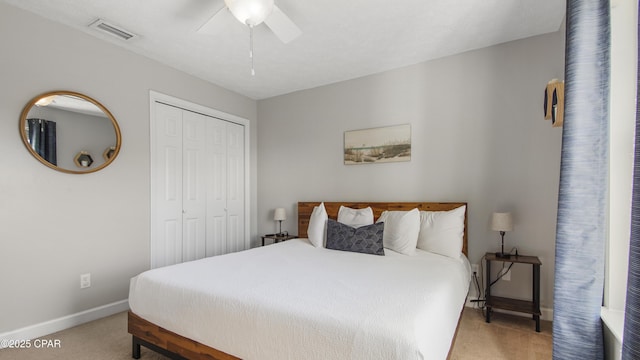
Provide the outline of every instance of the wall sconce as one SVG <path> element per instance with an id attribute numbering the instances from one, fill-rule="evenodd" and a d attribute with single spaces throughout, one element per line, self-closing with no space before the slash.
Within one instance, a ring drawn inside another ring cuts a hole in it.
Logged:
<path id="1" fill-rule="evenodd" d="M 545 90 L 544 106 L 545 120 L 552 119 L 552 127 L 562 127 L 563 123 L 564 109 L 564 82 L 557 79 L 553 79 L 547 83 Z"/>
<path id="2" fill-rule="evenodd" d="M 499 231 L 501 236 L 502 240 L 501 252 L 496 252 L 496 258 L 510 258 L 510 254 L 504 252 L 504 238 L 505 232 L 513 230 L 513 223 L 511 213 L 493 213 L 492 220 L 492 227 L 491 225 L 493 231 Z"/>
<path id="3" fill-rule="evenodd" d="M 282 221 L 286 220 L 286 212 L 284 208 L 276 208 L 274 212 L 274 221 L 279 221 L 279 231 L 277 235 L 281 236 L 282 234 Z"/>

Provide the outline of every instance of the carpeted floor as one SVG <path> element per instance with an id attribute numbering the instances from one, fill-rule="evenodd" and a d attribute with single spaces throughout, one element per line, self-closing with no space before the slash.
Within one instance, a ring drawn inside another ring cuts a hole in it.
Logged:
<path id="1" fill-rule="evenodd" d="M 451 359 L 456 360 L 478 359 L 505 360 L 551 359 L 551 322 L 542 321 L 541 332 L 536 334 L 533 321 L 527 318 L 495 313 L 492 317 L 492 323 L 487 324 L 479 310 L 466 308 L 458 333 Z M 121 313 L 44 337 L 54 341 L 42 343 L 55 346 L 58 339 L 60 347 L 35 349 L 35 340 L 31 341 L 32 349 L 0 349 L 0 360 L 83 360 L 87 359 L 108 360 L 124 360 L 131 359 L 131 337 L 127 332 L 127 320 L 126 313 Z M 166 358 L 143 347 L 141 359 L 165 360 Z"/>
<path id="2" fill-rule="evenodd" d="M 516 316 L 493 312 L 490 323 L 486 323 L 481 311 L 466 307 L 451 356 L 451 360 L 469 360 L 473 359 L 490 360 L 533 360 L 552 359 L 552 323 L 548 321 L 541 321 L 541 333 L 535 332 L 535 322 L 529 317 Z"/>

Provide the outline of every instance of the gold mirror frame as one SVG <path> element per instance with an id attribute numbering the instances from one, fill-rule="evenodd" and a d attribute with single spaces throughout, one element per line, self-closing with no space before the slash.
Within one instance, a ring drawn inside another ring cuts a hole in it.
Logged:
<path id="1" fill-rule="evenodd" d="M 37 96 L 30 100 L 25 106 L 20 116 L 19 123 L 19 131 L 23 142 L 27 149 L 36 159 L 49 168 L 66 173 L 75 174 L 85 174 L 95 172 L 100 170 L 111 164 L 117 156 L 121 147 L 121 133 L 117 122 L 111 112 L 99 102 L 92 98 L 83 94 L 71 91 L 60 90 L 44 93 Z M 57 95 L 63 95 L 76 97 L 91 103 L 101 110 L 111 122 L 116 136 L 116 144 L 110 157 L 103 163 L 93 168 L 82 170 L 75 170 L 57 166 L 51 163 L 41 156 L 32 148 L 25 130 L 27 127 L 27 116 L 36 103 L 40 100 Z"/>

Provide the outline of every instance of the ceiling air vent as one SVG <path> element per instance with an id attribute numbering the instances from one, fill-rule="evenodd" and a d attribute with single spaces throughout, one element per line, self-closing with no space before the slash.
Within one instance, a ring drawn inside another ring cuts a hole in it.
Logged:
<path id="1" fill-rule="evenodd" d="M 109 23 L 101 19 L 97 19 L 97 20 L 90 24 L 89 27 L 96 29 L 109 34 L 118 38 L 122 40 L 129 40 L 137 36 L 136 35 L 122 28 Z"/>

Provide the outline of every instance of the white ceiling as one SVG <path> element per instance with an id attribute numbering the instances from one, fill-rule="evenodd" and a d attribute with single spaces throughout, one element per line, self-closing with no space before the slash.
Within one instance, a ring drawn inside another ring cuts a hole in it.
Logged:
<path id="1" fill-rule="evenodd" d="M 255 27 L 254 36 L 255 76 L 251 76 L 249 54 L 249 30 L 230 15 L 217 26 L 217 33 L 212 35 L 198 33 L 197 29 L 225 5 L 223 0 L 156 0 L 150 1 L 108 0 L 0 0 L 72 27 L 254 99 L 261 99 L 380 72 L 491 45 L 556 31 L 560 28 L 565 12 L 565 0 L 276 0 L 276 4 L 299 26 L 304 34 L 285 46 L 264 24 Z M 126 42 L 88 27 L 98 17 L 140 36 Z"/>

